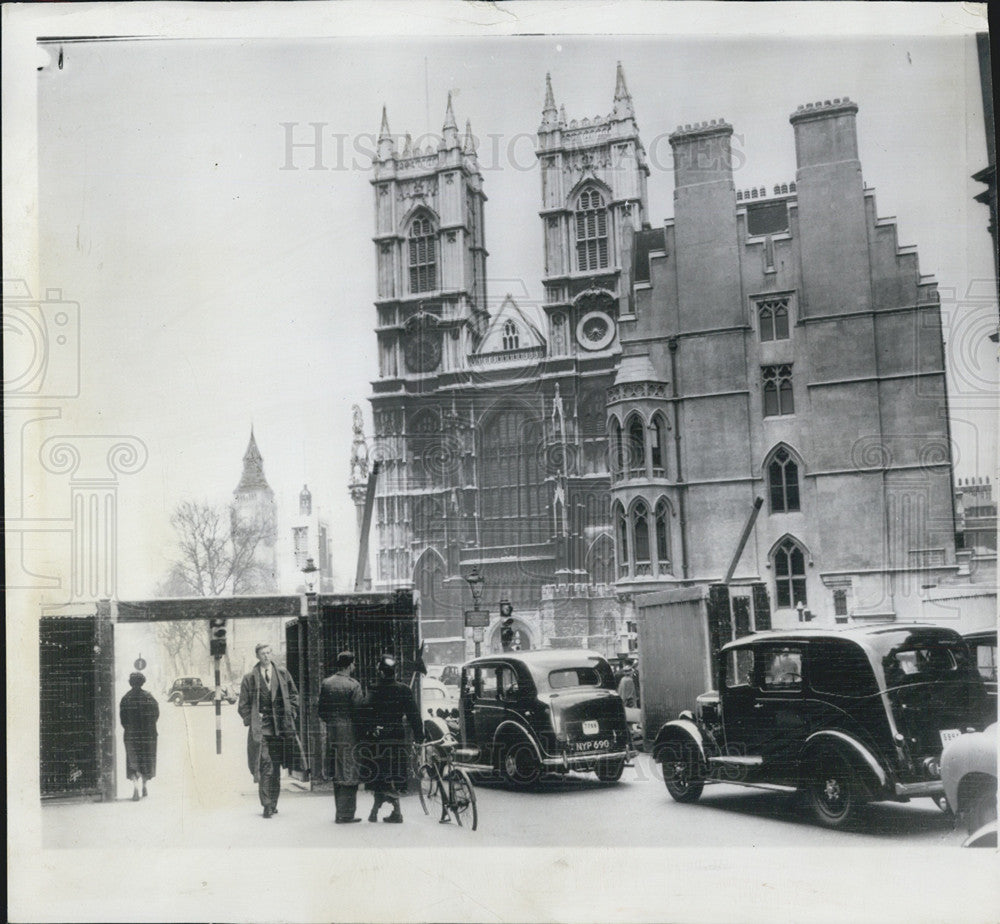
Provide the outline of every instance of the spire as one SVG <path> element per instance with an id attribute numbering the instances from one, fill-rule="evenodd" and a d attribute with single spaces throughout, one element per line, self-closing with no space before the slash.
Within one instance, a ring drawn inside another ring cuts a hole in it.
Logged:
<path id="1" fill-rule="evenodd" d="M 271 491 L 263 470 L 263 459 L 256 442 L 252 426 L 247 448 L 243 457 L 243 470 L 240 482 L 233 494 L 238 494 L 256 491 Z"/>
<path id="2" fill-rule="evenodd" d="M 395 154 L 395 147 L 387 119 L 387 113 L 385 105 L 383 104 L 381 125 L 378 138 L 377 147 L 377 154 L 379 159 L 384 160 L 390 160 Z"/>
<path id="3" fill-rule="evenodd" d="M 447 150 L 459 148 L 458 130 L 453 110 L 452 99 L 452 95 L 449 90 L 447 101 L 445 120 L 442 130 L 442 138 L 439 146 L 439 150 Z"/>
<path id="4" fill-rule="evenodd" d="M 623 120 L 629 118 L 634 118 L 634 111 L 632 103 L 632 99 L 626 84 L 623 68 L 620 60 L 617 65 L 616 82 L 614 101 L 613 117 L 617 120 Z"/>
<path id="5" fill-rule="evenodd" d="M 557 127 L 557 113 L 551 81 L 551 75 L 547 72 L 545 80 L 545 100 L 542 115 L 542 121 L 540 131 L 551 130 Z"/>
<path id="6" fill-rule="evenodd" d="M 299 511 L 300 515 L 311 515 L 312 511 L 312 496 L 307 485 L 304 485 L 299 497 Z"/>
<path id="7" fill-rule="evenodd" d="M 472 157 L 476 157 L 476 142 L 471 127 L 471 120 L 467 118 L 462 148 L 463 153 Z"/>
<path id="8" fill-rule="evenodd" d="M 454 116 L 451 91 L 448 91 L 445 121 L 443 128 L 443 132 L 452 129 L 457 130 L 457 124 Z"/>

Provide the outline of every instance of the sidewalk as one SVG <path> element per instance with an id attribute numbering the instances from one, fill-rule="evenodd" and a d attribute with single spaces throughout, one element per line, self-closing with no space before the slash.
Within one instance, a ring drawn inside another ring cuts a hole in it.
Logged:
<path id="1" fill-rule="evenodd" d="M 161 706 L 157 775 L 148 785 L 149 797 L 132 802 L 132 783 L 125 778 L 124 749 L 119 745 L 118 799 L 112 803 L 89 802 L 45 803 L 42 810 L 43 845 L 47 848 L 251 848 L 256 846 L 365 847 L 465 846 L 484 843 L 481 831 L 473 832 L 438 824 L 436 815 L 425 816 L 415 791 L 401 802 L 404 825 L 371 824 L 335 825 L 333 791 L 311 792 L 308 784 L 283 776 L 278 816 L 263 819 L 257 789 L 248 770 L 245 755 L 246 733 L 233 706 L 223 707 L 223 754 L 215 754 L 214 710 L 208 706 L 179 707 Z M 372 797 L 362 789 L 358 793 L 358 815 L 366 820 Z"/>

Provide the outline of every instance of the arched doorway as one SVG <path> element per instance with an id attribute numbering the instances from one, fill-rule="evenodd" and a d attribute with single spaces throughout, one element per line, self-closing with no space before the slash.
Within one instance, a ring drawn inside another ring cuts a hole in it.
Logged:
<path id="1" fill-rule="evenodd" d="M 513 632 L 511 650 L 520 651 L 525 651 L 532 649 L 532 633 L 528 625 L 520 619 L 513 618 L 510 627 Z M 502 651 L 501 633 L 502 623 L 498 623 L 493 629 L 490 642 L 490 651 L 495 654 Z"/>

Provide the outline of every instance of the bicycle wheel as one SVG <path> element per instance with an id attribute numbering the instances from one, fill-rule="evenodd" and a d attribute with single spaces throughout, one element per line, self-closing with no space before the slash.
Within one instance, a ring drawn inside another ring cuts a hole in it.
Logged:
<path id="1" fill-rule="evenodd" d="M 434 800 L 438 792 L 439 785 L 436 775 L 431 767 L 427 764 L 422 764 L 417 772 L 417 786 L 420 802 L 426 816 L 429 814 L 429 806 Z"/>
<path id="2" fill-rule="evenodd" d="M 471 779 L 465 770 L 457 768 L 452 768 L 447 779 L 450 801 L 450 807 L 459 825 L 470 827 L 472 831 L 477 829 L 478 819 L 478 814 L 475 790 Z"/>

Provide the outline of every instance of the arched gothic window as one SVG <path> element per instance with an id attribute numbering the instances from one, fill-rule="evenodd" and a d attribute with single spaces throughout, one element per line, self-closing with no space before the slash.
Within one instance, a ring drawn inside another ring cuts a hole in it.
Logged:
<path id="1" fill-rule="evenodd" d="M 539 423 L 528 418 L 523 410 L 510 409 L 498 412 L 489 419 L 483 430 L 480 460 L 480 503 L 482 544 L 487 547 L 506 546 L 519 547 L 544 541 L 549 537 L 548 518 L 546 514 L 546 492 L 542 429 Z"/>
<path id="2" fill-rule="evenodd" d="M 513 320 L 509 320 L 505 322 L 503 329 L 502 346 L 503 351 L 508 351 L 517 350 L 519 346 L 519 338 L 517 326 Z"/>
<path id="3" fill-rule="evenodd" d="M 793 608 L 799 603 L 806 604 L 805 554 L 802 548 L 795 539 L 788 537 L 780 542 L 772 553 L 772 560 L 775 577 L 777 607 Z"/>
<path id="4" fill-rule="evenodd" d="M 411 225 L 409 236 L 409 273 L 411 293 L 434 291 L 437 287 L 437 274 L 436 241 L 433 225 L 428 217 L 418 217 Z"/>
<path id="5" fill-rule="evenodd" d="M 656 551 L 661 573 L 669 570 L 669 508 L 665 500 L 661 499 L 656 505 L 655 514 Z"/>
<path id="6" fill-rule="evenodd" d="M 761 341 L 767 341 L 784 340 L 789 338 L 789 318 L 788 314 L 789 298 L 785 296 L 774 298 L 763 299 L 757 302 L 760 337 Z"/>
<path id="7" fill-rule="evenodd" d="M 634 505 L 632 513 L 632 520 L 635 549 L 635 559 L 637 564 L 650 562 L 649 509 L 645 502 L 640 500 Z"/>
<path id="8" fill-rule="evenodd" d="M 798 467 L 795 461 L 787 449 L 781 447 L 773 455 L 767 467 L 771 513 L 800 511 L 800 499 Z"/>
<path id="9" fill-rule="evenodd" d="M 792 385 L 792 367 L 788 364 L 775 366 L 762 366 L 763 390 L 763 413 L 765 417 L 794 414 L 794 401 Z"/>
<path id="10" fill-rule="evenodd" d="M 609 535 L 603 534 L 596 540 L 588 551 L 586 561 L 586 567 L 592 583 L 603 584 L 613 584 L 615 579 L 614 566 L 614 543 Z"/>
<path id="11" fill-rule="evenodd" d="M 620 424 L 616 418 L 612 418 L 611 425 L 611 434 L 609 443 L 610 463 L 611 471 L 616 479 L 623 477 L 624 469 L 623 452 L 622 429 Z"/>
<path id="12" fill-rule="evenodd" d="M 577 268 L 581 272 L 607 268 L 609 264 L 608 223 L 607 212 L 603 197 L 597 189 L 589 187 L 579 194 L 576 205 L 576 228 Z"/>
<path id="13" fill-rule="evenodd" d="M 654 477 L 661 477 L 665 476 L 666 442 L 666 424 L 662 414 L 655 414 L 650 432 L 650 454 Z"/>
<path id="14" fill-rule="evenodd" d="M 622 507 L 619 503 L 615 509 L 617 536 L 619 571 L 621 576 L 628 576 L 629 572 L 629 553 L 628 530 L 627 521 Z"/>
<path id="15" fill-rule="evenodd" d="M 643 477 L 645 473 L 645 428 L 641 418 L 637 415 L 633 415 L 628 422 L 628 473 L 630 477 Z"/>

